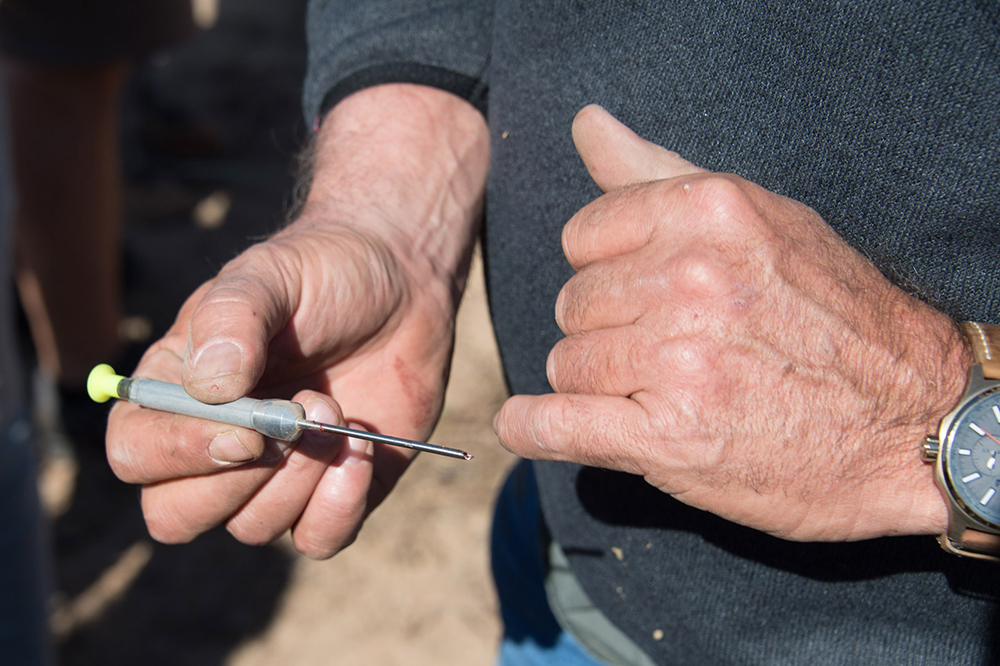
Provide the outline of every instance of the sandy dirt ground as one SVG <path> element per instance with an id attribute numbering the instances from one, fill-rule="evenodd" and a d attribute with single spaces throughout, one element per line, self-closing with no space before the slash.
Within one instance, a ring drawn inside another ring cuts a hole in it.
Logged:
<path id="1" fill-rule="evenodd" d="M 420 456 L 389 499 L 370 517 L 356 544 L 330 561 L 313 561 L 298 555 L 286 539 L 261 549 L 241 545 L 218 529 L 187 545 L 167 546 L 150 541 L 139 514 L 136 491 L 111 477 L 98 442 L 72 442 L 73 457 L 52 457 L 41 479 L 52 513 L 55 558 L 52 624 L 62 665 L 168 664 L 253 666 L 266 664 L 481 665 L 492 664 L 500 629 L 488 568 L 488 535 L 494 494 L 514 459 L 498 445 L 489 423 L 505 397 L 478 261 L 460 315 L 458 347 L 443 418 L 430 441 L 468 450 L 476 456 L 470 463 L 428 455 Z M 302 0 L 225 0 L 202 17 L 211 28 L 139 68 L 126 99 L 125 156 L 128 177 L 126 262 L 130 332 L 140 346 L 165 329 L 185 296 L 245 246 L 278 227 L 292 194 L 292 160 L 307 131 L 298 106 L 304 65 Z"/>

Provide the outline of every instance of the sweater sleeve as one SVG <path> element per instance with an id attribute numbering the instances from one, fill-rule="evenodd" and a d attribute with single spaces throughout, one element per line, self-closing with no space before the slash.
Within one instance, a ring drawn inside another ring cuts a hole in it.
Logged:
<path id="1" fill-rule="evenodd" d="M 433 86 L 460 95 L 484 111 L 487 91 L 485 76 L 492 34 L 493 0 L 311 0 L 307 18 L 308 66 L 303 92 L 303 108 L 307 125 L 313 125 L 341 99 L 363 88 L 386 83 L 415 83 Z"/>

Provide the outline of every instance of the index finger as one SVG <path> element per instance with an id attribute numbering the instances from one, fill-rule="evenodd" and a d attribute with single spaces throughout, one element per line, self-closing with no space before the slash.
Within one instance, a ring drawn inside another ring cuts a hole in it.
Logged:
<path id="1" fill-rule="evenodd" d="M 648 471 L 649 454 L 642 446 L 643 438 L 634 437 L 637 425 L 645 422 L 645 414 L 640 406 L 626 397 L 554 393 L 536 396 L 516 395 L 508 398 L 494 419 L 494 429 L 504 447 L 517 455 L 530 459 L 574 462 L 641 475 Z"/>

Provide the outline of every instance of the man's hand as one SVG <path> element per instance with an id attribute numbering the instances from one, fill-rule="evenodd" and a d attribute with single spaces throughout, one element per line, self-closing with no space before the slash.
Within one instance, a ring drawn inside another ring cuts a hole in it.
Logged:
<path id="1" fill-rule="evenodd" d="M 481 114 L 465 102 L 442 91 L 396 84 L 367 90 L 345 99 L 328 115 L 319 134 L 313 184 L 302 217 L 272 239 L 248 249 L 187 300 L 170 332 L 147 352 L 135 375 L 182 383 L 192 396 L 210 403 L 226 402 L 251 393 L 259 397 L 293 397 L 304 404 L 309 418 L 417 439 L 428 437 L 440 412 L 453 341 L 454 318 L 480 216 L 488 158 L 488 138 Z M 290 529 L 298 550 L 312 557 L 329 557 L 350 543 L 366 515 L 386 496 L 413 456 L 409 451 L 307 432 L 295 446 L 267 439 L 255 432 L 119 403 L 110 414 L 108 455 L 115 473 L 125 481 L 143 485 L 142 506 L 152 536 L 166 542 L 183 542 L 223 522 L 240 541 L 265 544 Z"/>
<path id="2" fill-rule="evenodd" d="M 573 123 L 574 141 L 592 176 L 606 194 L 577 213 L 564 227 L 563 250 L 577 274 L 562 288 L 555 317 L 566 336 L 550 353 L 547 371 L 555 395 L 511 397 L 496 417 L 495 427 L 506 448 L 530 458 L 573 461 L 643 475 L 649 483 L 684 502 L 781 537 L 799 540 L 851 540 L 891 534 L 942 533 L 946 523 L 945 504 L 919 454 L 922 439 L 960 398 L 971 357 L 959 332 L 948 318 L 891 285 L 867 260 L 853 250 L 811 209 L 734 176 L 705 172 L 659 146 L 644 141 L 598 107 L 587 107 Z"/>

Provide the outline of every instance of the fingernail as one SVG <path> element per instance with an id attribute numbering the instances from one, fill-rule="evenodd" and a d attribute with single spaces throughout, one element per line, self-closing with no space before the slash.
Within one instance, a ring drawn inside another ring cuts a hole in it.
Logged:
<path id="1" fill-rule="evenodd" d="M 343 466 L 348 467 L 358 466 L 362 464 L 371 464 L 372 460 L 372 454 L 374 447 L 372 443 L 355 437 L 348 437 L 346 443 L 345 451 L 341 452 L 340 456 Z M 350 428 L 363 431 L 368 430 L 361 425 L 352 422 L 348 424 Z"/>
<path id="2" fill-rule="evenodd" d="M 200 354 L 193 369 L 192 376 L 194 380 L 205 380 L 239 372 L 242 367 L 243 358 L 242 351 L 235 344 L 228 342 L 222 342 L 209 347 Z"/>
<path id="3" fill-rule="evenodd" d="M 208 450 L 209 456 L 215 461 L 228 464 L 245 462 L 253 460 L 253 456 L 242 444 L 233 432 L 226 432 L 216 436 L 209 445 Z"/>
<path id="4" fill-rule="evenodd" d="M 369 442 L 351 437 L 347 439 L 344 450 L 337 456 L 340 460 L 340 465 L 344 467 L 356 467 L 365 464 L 371 464 L 373 445 Z"/>
<path id="5" fill-rule="evenodd" d="M 303 403 L 308 418 L 312 420 L 324 423 L 336 424 L 339 421 L 340 417 L 326 402 L 318 398 L 310 398 Z"/>
<path id="6" fill-rule="evenodd" d="M 549 354 L 546 361 L 546 374 L 548 382 L 554 391 L 559 391 L 558 385 L 557 370 L 558 366 L 556 356 L 556 351 L 554 348 Z"/>

